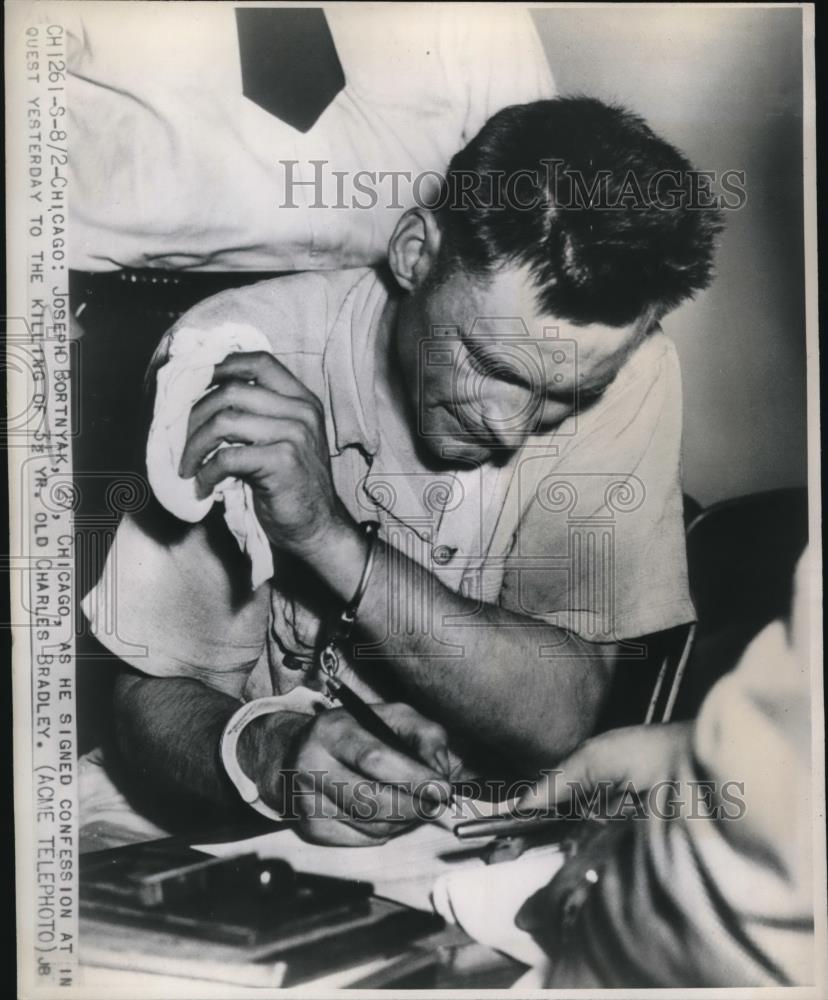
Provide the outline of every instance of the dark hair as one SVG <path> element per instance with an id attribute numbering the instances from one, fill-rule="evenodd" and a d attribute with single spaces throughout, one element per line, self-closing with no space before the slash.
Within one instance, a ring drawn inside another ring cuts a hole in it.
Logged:
<path id="1" fill-rule="evenodd" d="M 722 229 L 721 214 L 685 156 L 655 134 L 640 117 L 624 109 L 587 97 L 568 97 L 508 107 L 495 114 L 468 145 L 453 157 L 435 209 L 443 235 L 435 281 L 458 266 L 485 277 L 504 264 L 529 265 L 536 284 L 540 307 L 547 313 L 578 323 L 627 324 L 650 313 L 661 316 L 710 282 L 716 234 Z"/>

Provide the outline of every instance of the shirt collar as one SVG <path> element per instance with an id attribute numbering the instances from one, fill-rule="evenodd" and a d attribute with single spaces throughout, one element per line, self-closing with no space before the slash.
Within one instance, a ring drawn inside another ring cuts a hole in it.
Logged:
<path id="1" fill-rule="evenodd" d="M 348 446 L 356 446 L 372 457 L 379 449 L 379 436 L 375 384 L 375 346 L 381 315 L 389 293 L 377 271 L 367 268 L 350 288 L 330 329 L 323 357 L 323 373 L 326 397 L 326 429 L 333 454 L 339 454 Z"/>

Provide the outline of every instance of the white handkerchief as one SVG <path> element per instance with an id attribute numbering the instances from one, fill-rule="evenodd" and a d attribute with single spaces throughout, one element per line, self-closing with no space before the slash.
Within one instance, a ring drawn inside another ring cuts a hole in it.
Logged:
<path id="1" fill-rule="evenodd" d="M 198 499 L 195 478 L 183 479 L 178 471 L 187 436 L 187 426 L 192 405 L 205 394 L 212 380 L 214 367 L 232 353 L 239 351 L 272 351 L 265 335 L 249 324 L 225 323 L 207 330 L 184 327 L 176 331 L 171 343 L 168 360 L 157 372 L 155 405 L 147 446 L 147 466 L 149 482 L 157 499 L 171 514 L 192 524 L 201 521 L 218 499 L 224 502 L 224 519 L 239 545 L 251 560 L 251 581 L 254 589 L 274 575 L 273 555 L 269 542 L 254 512 L 252 492 L 247 484 L 236 478 L 228 478 L 219 483 L 209 497 Z"/>

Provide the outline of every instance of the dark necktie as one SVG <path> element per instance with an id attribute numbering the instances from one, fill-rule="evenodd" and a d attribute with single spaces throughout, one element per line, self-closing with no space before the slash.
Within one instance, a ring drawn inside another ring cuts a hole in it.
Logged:
<path id="1" fill-rule="evenodd" d="M 334 98 L 345 87 L 345 78 L 324 12 L 321 8 L 236 8 L 235 12 L 239 44 L 244 95 L 265 110 L 301 132 L 308 132 Z"/>

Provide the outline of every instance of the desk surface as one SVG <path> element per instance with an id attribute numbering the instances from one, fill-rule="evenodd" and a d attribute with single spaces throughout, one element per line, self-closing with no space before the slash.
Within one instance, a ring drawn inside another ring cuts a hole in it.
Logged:
<path id="1" fill-rule="evenodd" d="M 167 997 L 196 989 L 199 996 L 225 996 L 228 983 L 234 987 L 233 995 L 282 986 L 388 988 L 504 988 L 514 984 L 526 967 L 471 939 L 458 926 L 450 925 L 377 955 L 356 954 L 352 964 L 328 953 L 337 951 L 322 945 L 320 967 L 312 968 L 306 957 L 298 972 L 274 957 L 267 961 L 255 961 L 232 946 L 185 936 L 172 932 L 111 922 L 106 918 L 84 914 L 80 923 L 80 953 L 84 986 L 109 990 L 113 996 L 134 994 L 139 984 L 142 997 Z M 413 899 L 415 909 L 431 911 L 427 891 L 459 848 L 449 832 L 425 826 L 380 848 L 354 849 L 323 848 L 301 842 L 290 830 L 282 829 L 251 841 L 224 841 L 224 846 L 207 848 L 223 857 L 255 850 L 263 857 L 283 856 L 298 870 L 319 872 L 380 883 L 384 877 L 388 891 L 380 894 L 404 904 Z M 398 904 L 378 900 L 375 906 L 400 909 Z M 192 838 L 170 838 L 180 846 L 192 843 Z M 482 865 L 481 860 L 466 857 L 464 862 Z"/>
<path id="2" fill-rule="evenodd" d="M 266 965 L 227 959 L 211 944 L 205 953 L 204 942 L 197 942 L 195 947 L 178 937 L 82 919 L 80 925 L 81 985 L 108 991 L 113 997 L 123 990 L 125 995 L 135 996 L 138 986 L 142 997 L 168 998 L 196 986 L 199 996 L 227 997 L 227 985 L 233 985 L 233 996 L 259 995 L 263 988 L 302 986 L 318 988 L 433 989 L 509 988 L 527 967 L 469 938 L 461 929 L 453 925 L 419 940 L 397 953 L 373 959 L 328 972 L 294 980 L 286 979 L 284 966 L 277 962 Z"/>

